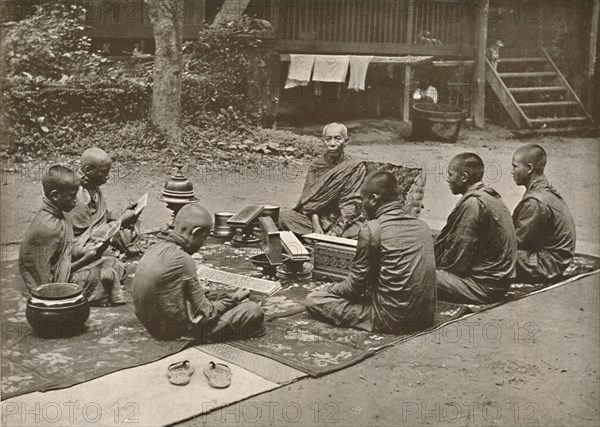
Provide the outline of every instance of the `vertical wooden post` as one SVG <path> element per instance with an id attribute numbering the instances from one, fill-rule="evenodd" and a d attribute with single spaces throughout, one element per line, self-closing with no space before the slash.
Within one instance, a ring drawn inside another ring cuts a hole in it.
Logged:
<path id="1" fill-rule="evenodd" d="M 410 97 L 411 70 L 411 64 L 407 63 L 405 66 L 404 90 L 403 93 L 403 121 L 408 123 L 409 119 Z"/>
<path id="2" fill-rule="evenodd" d="M 269 13 L 271 18 L 271 23 L 277 33 L 279 31 L 280 21 L 281 7 L 280 0 L 273 0 L 275 1 L 268 2 L 266 3 L 270 5 L 270 9 Z"/>
<path id="3" fill-rule="evenodd" d="M 403 92 L 402 105 L 402 113 L 404 123 L 409 121 L 410 98 L 411 74 L 412 65 L 407 63 L 405 66 L 405 71 Z M 415 17 L 415 0 L 408 0 L 405 23 L 406 25 L 406 44 L 413 44 L 413 25 Z"/>
<path id="4" fill-rule="evenodd" d="M 408 0 L 407 7 L 406 19 L 405 20 L 407 33 L 406 34 L 406 44 L 413 44 L 413 25 L 415 14 L 415 7 L 414 0 Z"/>
<path id="5" fill-rule="evenodd" d="M 475 87 L 474 99 L 472 105 L 472 116 L 474 124 L 477 128 L 484 128 L 485 92 L 486 51 L 487 41 L 487 34 L 489 7 L 489 0 L 481 0 L 477 6 L 477 17 L 476 40 L 476 62 L 474 79 Z"/>
<path id="6" fill-rule="evenodd" d="M 598 33 L 600 9 L 600 0 L 594 0 L 593 9 L 591 19 L 590 39 L 588 53 L 588 61 L 586 73 L 588 88 L 586 92 L 586 108 L 593 114 L 594 106 L 594 100 L 597 99 L 597 93 L 600 88 L 596 78 L 595 80 L 597 64 L 596 65 L 597 55 L 597 47 Z"/>

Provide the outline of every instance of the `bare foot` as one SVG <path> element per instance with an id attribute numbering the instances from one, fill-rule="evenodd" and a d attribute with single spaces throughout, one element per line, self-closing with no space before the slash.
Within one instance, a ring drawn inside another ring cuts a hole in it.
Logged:
<path id="1" fill-rule="evenodd" d="M 113 290 L 110 300 L 111 300 L 111 305 L 115 306 L 118 305 L 122 305 L 126 304 L 126 300 L 125 300 L 121 286 L 117 286 L 117 288 Z"/>

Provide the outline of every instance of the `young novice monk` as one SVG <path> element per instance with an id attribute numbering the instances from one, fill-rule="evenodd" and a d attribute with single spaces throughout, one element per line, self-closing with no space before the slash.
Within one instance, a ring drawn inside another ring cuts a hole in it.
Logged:
<path id="1" fill-rule="evenodd" d="M 398 199 L 398 183 L 392 173 L 380 171 L 368 176 L 361 190 L 362 204 L 370 220 L 361 230 L 358 237 L 357 247 L 348 278 L 325 289 L 312 291 L 306 298 L 306 309 L 310 315 L 341 327 L 351 327 L 368 331 L 399 334 L 424 329 L 433 324 L 436 304 L 436 274 L 431 231 L 423 221 L 404 213 Z"/>
<path id="2" fill-rule="evenodd" d="M 196 205 L 185 205 L 176 215 L 173 229 L 146 252 L 138 264 L 133 283 L 133 291 L 136 315 L 140 321 L 153 336 L 159 339 L 176 339 L 183 336 L 204 341 L 224 341 L 237 338 L 247 338 L 263 333 L 264 329 L 263 319 L 264 315 L 259 305 L 250 301 L 244 301 L 250 292 L 241 289 L 231 294 L 218 295 L 211 293 L 206 293 L 197 275 L 195 262 L 191 256 L 201 248 L 210 231 L 212 224 L 212 216 L 203 208 Z"/>
<path id="3" fill-rule="evenodd" d="M 542 281 L 559 279 L 570 263 L 575 254 L 576 236 L 576 230 L 573 218 L 567 205 L 559 193 L 549 182 L 544 173 L 547 160 L 546 152 L 540 145 L 530 144 L 521 147 L 515 151 L 512 161 L 512 172 L 516 185 L 525 186 L 526 190 L 522 199 L 515 209 L 513 215 L 513 222 L 515 227 L 518 245 L 517 262 L 517 279 L 527 281 Z"/>
<path id="4" fill-rule="evenodd" d="M 449 164 L 447 180 L 450 190 L 453 194 L 462 196 L 448 217 L 447 222 L 435 242 L 436 276 L 438 296 L 439 300 L 468 304 L 487 304 L 499 301 L 503 298 L 515 276 L 517 245 L 517 240 L 510 213 L 497 192 L 483 183 L 484 167 L 482 159 L 474 153 L 462 153 L 455 156 Z"/>
<path id="5" fill-rule="evenodd" d="M 71 224 L 65 217 L 64 213 L 73 209 L 81 181 L 72 170 L 62 166 L 52 166 L 45 174 L 42 179 L 44 194 L 41 208 L 35 216 L 22 243 L 19 258 L 19 268 L 26 285 L 30 291 L 43 284 L 50 283 L 68 282 L 80 285 L 89 301 L 94 305 L 112 305 L 126 303 L 122 297 L 121 282 L 124 275 L 124 268 L 116 259 L 108 257 L 100 258 L 106 246 L 88 247 L 85 253 L 73 254 L 73 232 Z"/>

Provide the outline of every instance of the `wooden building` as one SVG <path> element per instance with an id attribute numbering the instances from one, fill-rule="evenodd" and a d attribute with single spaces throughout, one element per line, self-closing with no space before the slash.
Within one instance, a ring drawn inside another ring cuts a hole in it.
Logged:
<path id="1" fill-rule="evenodd" d="M 559 125 L 562 115 L 566 125 L 572 125 L 570 118 L 577 118 L 589 124 L 590 117 L 583 107 L 583 102 L 592 113 L 598 114 L 597 60 L 599 0 L 234 0 L 226 2 L 235 9 L 233 15 L 242 13 L 271 22 L 277 34 L 275 48 L 282 56 L 282 69 L 285 74 L 285 56 L 294 53 L 371 55 L 390 58 L 400 58 L 407 55 L 434 57 L 427 69 L 443 82 L 449 82 L 456 87 L 448 92 L 449 98 L 440 101 L 459 103 L 468 110 L 476 125 L 483 125 L 485 98 L 499 104 L 514 128 L 531 128 L 544 125 L 545 114 Z M 109 42 L 116 51 L 131 51 L 135 43 L 148 54 L 153 52 L 153 32 L 142 0 L 85 0 L 77 2 L 85 5 L 92 38 L 98 46 Z M 223 6 L 224 0 L 184 0 L 184 39 L 194 39 L 204 22 L 211 22 Z M 504 41 L 498 70 L 490 70 L 485 56 L 486 48 L 496 40 Z M 401 97 L 406 98 L 411 74 L 409 65 L 389 81 L 400 86 Z M 396 116 L 407 118 L 405 98 L 402 107 L 396 111 Z M 27 0 L 19 2 L 22 16 L 23 9 L 37 2 Z M 528 94 L 522 100 L 516 95 Z M 548 57 L 539 48 L 544 47 Z"/>

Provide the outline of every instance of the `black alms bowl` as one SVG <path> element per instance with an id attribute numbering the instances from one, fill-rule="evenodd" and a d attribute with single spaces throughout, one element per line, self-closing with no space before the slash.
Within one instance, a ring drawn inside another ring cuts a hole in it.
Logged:
<path id="1" fill-rule="evenodd" d="M 90 311 L 89 303 L 83 294 L 80 286 L 68 283 L 52 283 L 42 285 L 34 289 L 27 302 L 26 317 L 36 335 L 51 338 L 74 336 L 83 332 L 85 323 L 89 317 Z"/>

